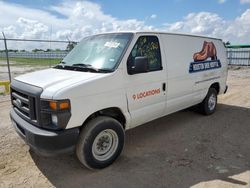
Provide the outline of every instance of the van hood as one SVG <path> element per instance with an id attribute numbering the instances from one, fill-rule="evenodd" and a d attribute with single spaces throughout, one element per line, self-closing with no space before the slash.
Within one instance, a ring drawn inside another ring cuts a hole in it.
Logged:
<path id="1" fill-rule="evenodd" d="M 51 86 L 57 85 L 58 90 L 58 85 L 61 85 L 61 87 L 65 87 L 69 85 L 74 84 L 81 81 L 82 82 L 101 77 L 102 77 L 108 74 L 104 73 L 100 73 L 84 72 L 67 70 L 51 68 L 47 69 L 30 73 L 19 76 L 14 79 L 16 80 L 45 89 Z"/>

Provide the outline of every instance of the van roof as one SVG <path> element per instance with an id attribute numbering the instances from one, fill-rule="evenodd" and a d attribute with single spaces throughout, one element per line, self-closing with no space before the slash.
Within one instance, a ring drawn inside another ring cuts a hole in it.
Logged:
<path id="1" fill-rule="evenodd" d="M 139 34 L 143 33 L 152 34 L 160 34 L 175 35 L 185 36 L 198 37 L 206 38 L 211 39 L 223 41 L 221 40 L 223 39 L 212 37 L 200 35 L 197 35 L 185 33 L 176 33 L 172 32 L 156 31 L 146 31 L 148 30 L 142 31 L 137 31 L 131 30 L 133 31 L 117 31 L 109 32 L 101 33 L 99 34 L 104 34 L 119 33 L 128 33 Z"/>

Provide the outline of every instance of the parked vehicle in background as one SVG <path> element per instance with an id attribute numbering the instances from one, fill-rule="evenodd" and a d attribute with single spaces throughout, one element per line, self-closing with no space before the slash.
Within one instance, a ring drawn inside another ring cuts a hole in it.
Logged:
<path id="1" fill-rule="evenodd" d="M 161 117 L 194 105 L 199 105 L 200 111 L 207 116 L 216 111 L 217 95 L 226 92 L 227 67 L 226 50 L 221 40 L 213 38 L 180 34 L 157 32 L 117 32 L 96 35 L 84 38 L 63 60 L 60 64 L 52 68 L 23 75 L 15 78 L 11 84 L 11 90 L 12 108 L 10 114 L 13 124 L 19 134 L 33 150 L 40 154 L 47 155 L 63 153 L 75 150 L 80 162 L 90 168 L 103 168 L 111 164 L 120 154 L 123 148 L 125 135 L 125 130 L 132 128 Z"/>

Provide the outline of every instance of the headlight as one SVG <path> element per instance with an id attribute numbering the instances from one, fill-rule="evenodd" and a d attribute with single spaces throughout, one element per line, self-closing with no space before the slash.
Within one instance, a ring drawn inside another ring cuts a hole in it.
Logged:
<path id="1" fill-rule="evenodd" d="M 56 125 L 58 124 L 58 118 L 56 114 L 52 114 L 51 116 L 52 122 L 55 126 Z"/>
<path id="2" fill-rule="evenodd" d="M 65 128 L 71 116 L 71 109 L 70 100 L 67 99 L 63 100 L 48 100 L 42 99 L 41 102 L 41 120 L 42 126 L 47 128 L 54 129 L 61 129 Z"/>

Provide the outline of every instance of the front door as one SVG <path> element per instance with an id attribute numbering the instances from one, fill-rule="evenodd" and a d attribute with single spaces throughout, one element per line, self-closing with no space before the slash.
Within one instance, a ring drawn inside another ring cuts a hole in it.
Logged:
<path id="1" fill-rule="evenodd" d="M 128 109 L 131 115 L 131 127 L 142 124 L 144 123 L 162 116 L 164 112 L 166 101 L 166 67 L 164 63 L 165 58 L 161 52 L 159 36 L 155 35 L 146 36 L 138 36 L 133 48 L 128 58 L 127 63 L 127 68 L 128 70 L 127 77 L 128 82 L 127 83 L 126 91 L 128 102 Z M 131 74 L 129 70 L 134 66 L 135 58 L 140 57 L 147 58 L 148 62 L 148 71 L 144 72 Z"/>

